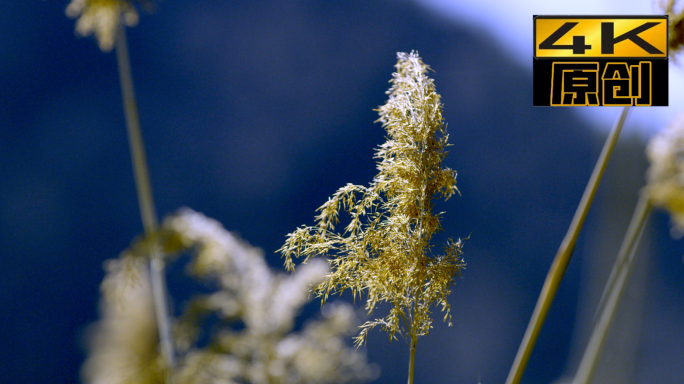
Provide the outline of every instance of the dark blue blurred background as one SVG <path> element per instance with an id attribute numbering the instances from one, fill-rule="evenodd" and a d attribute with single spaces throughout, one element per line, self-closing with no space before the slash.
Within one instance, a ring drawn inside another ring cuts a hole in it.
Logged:
<path id="1" fill-rule="evenodd" d="M 606 134 L 589 128 L 570 109 L 532 108 L 532 73 L 507 59 L 483 30 L 466 29 L 407 0 L 363 2 L 294 1 L 162 2 L 152 15 L 143 14 L 139 25 L 128 30 L 131 58 L 154 193 L 160 217 L 185 205 L 221 221 L 225 227 L 265 250 L 270 266 L 283 269 L 277 250 L 296 226 L 313 223 L 314 210 L 344 183 L 368 184 L 375 174 L 374 149 L 385 140 L 374 108 L 384 103 L 397 51 L 418 50 L 425 62 L 431 66 L 453 146 L 445 164 L 457 170 L 461 194 L 438 207 L 445 211 L 442 237 L 471 237 L 464 246 L 467 269 L 451 295 L 454 328 L 446 328 L 437 312 L 434 330 L 417 344 L 416 383 L 502 383 L 508 373 L 549 266 L 569 224 Z M 92 38 L 75 38 L 73 21 L 64 16 L 65 1 L 5 1 L 0 18 L 0 231 L 4 267 L 0 271 L 0 383 L 76 383 L 84 356 L 82 335 L 86 326 L 96 320 L 103 261 L 116 256 L 142 231 L 132 175 L 114 54 L 102 54 Z M 614 158 L 524 378 L 524 383 L 548 383 L 574 371 L 596 300 L 644 179 L 644 143 L 628 125 Z M 669 239 L 666 215 L 657 213 L 649 226 L 640 255 L 650 257 L 638 271 L 625 329 L 632 337 L 630 358 L 620 358 L 617 349 L 608 351 L 607 364 L 627 364 L 632 383 L 679 382 L 684 375 L 684 269 L 681 243 Z M 401 341 L 389 342 L 385 333 L 372 332 L 367 345 L 368 358 L 383 368 L 377 383 L 405 382 L 409 348 Z"/>

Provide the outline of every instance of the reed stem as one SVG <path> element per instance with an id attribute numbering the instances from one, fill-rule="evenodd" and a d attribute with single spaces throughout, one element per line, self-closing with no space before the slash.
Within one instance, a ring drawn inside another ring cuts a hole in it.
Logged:
<path id="1" fill-rule="evenodd" d="M 601 351 L 616 310 L 624 290 L 625 283 L 631 271 L 635 254 L 651 209 L 651 205 L 647 195 L 643 192 L 638 201 L 634 212 L 620 249 L 608 282 L 604 291 L 602 301 L 603 305 L 600 305 L 600 317 L 594 328 L 574 379 L 573 384 L 587 384 L 592 377 Z"/>
<path id="2" fill-rule="evenodd" d="M 408 384 L 413 384 L 414 380 L 414 376 L 415 356 L 417 344 L 417 337 L 412 335 L 411 334 L 410 347 L 410 358 L 409 365 Z"/>
<path id="3" fill-rule="evenodd" d="M 574 216 L 567 233 L 561 244 L 548 273 L 537 303 L 505 384 L 518 384 L 521 380 L 535 344 L 552 303 L 570 260 L 578 237 L 610 156 L 613 150 L 631 107 L 624 107 L 619 117 L 607 138 Z"/>
<path id="4" fill-rule="evenodd" d="M 146 238 L 152 238 L 157 230 L 158 223 L 153 199 L 144 146 L 140 128 L 139 115 L 135 96 L 124 26 L 120 24 L 117 31 L 116 42 L 116 51 L 126 124 L 139 206 Z M 169 371 L 175 366 L 174 349 L 170 334 L 170 322 L 168 317 L 166 285 L 165 281 L 163 256 L 157 245 L 153 243 L 150 256 L 150 268 L 152 289 L 162 354 L 167 367 L 167 382 L 169 382 Z"/>

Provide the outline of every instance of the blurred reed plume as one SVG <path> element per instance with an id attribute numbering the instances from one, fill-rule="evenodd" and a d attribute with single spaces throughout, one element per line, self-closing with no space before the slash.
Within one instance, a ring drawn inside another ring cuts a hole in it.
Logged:
<path id="1" fill-rule="evenodd" d="M 189 209 L 183 209 L 164 220 L 156 239 L 166 255 L 176 258 L 179 253 L 189 252 L 191 258 L 187 270 L 191 276 L 217 288 L 214 292 L 198 294 L 184 306 L 184 310 L 174 325 L 174 336 L 177 349 L 177 366 L 171 373 L 171 382 L 179 384 L 190 383 L 355 383 L 369 381 L 377 376 L 377 368 L 367 364 L 365 354 L 346 345 L 345 339 L 355 331 L 357 318 L 352 307 L 345 303 L 331 303 L 323 307 L 323 317 L 305 324 L 300 332 L 293 331 L 295 319 L 303 305 L 310 301 L 308 294 L 311 284 L 320 282 L 327 270 L 326 263 L 316 260 L 292 275 L 272 272 L 265 262 L 262 251 L 249 245 L 224 229 L 219 223 Z M 83 380 L 92 383 L 164 383 L 164 370 L 160 354 L 146 262 L 148 240 L 140 237 L 118 259 L 107 262 L 107 275 L 103 283 L 102 318 L 91 330 L 89 356 L 83 368 Z M 208 317 L 216 320 L 212 329 L 202 329 Z"/>
<path id="2" fill-rule="evenodd" d="M 82 36 L 88 36 L 94 34 L 101 50 L 106 52 L 111 51 L 114 45 L 118 25 L 122 23 L 127 26 L 133 26 L 137 24 L 139 17 L 136 4 L 142 5 L 149 4 L 149 1 L 139 0 L 135 1 L 129 0 L 71 0 L 66 10 L 67 15 L 73 18 L 77 18 L 76 27 L 76 32 Z"/>
<path id="3" fill-rule="evenodd" d="M 367 294 L 366 309 L 371 313 L 378 304 L 386 302 L 393 305 L 388 315 L 365 323 L 356 339 L 357 346 L 365 342 L 369 330 L 380 325 L 393 339 L 398 332 L 410 344 L 409 383 L 413 382 L 414 357 L 418 338 L 428 334 L 431 327 L 430 308 L 437 305 L 445 312 L 444 321 L 450 320 L 448 297 L 451 285 L 465 266 L 462 257 L 462 240 L 448 241 L 441 255 L 432 255 L 431 236 L 441 228 L 440 215 L 432 212 L 435 197 L 447 199 L 456 192 L 456 172 L 440 165 L 447 154 L 448 138 L 442 116 L 442 107 L 432 79 L 426 77 L 429 67 L 423 63 L 417 52 L 398 53 L 397 72 L 393 74 L 388 102 L 379 108 L 380 118 L 389 138 L 377 151 L 379 173 L 368 187 L 349 184 L 341 188 L 320 208 L 316 226 L 304 226 L 289 234 L 281 250 L 288 270 L 294 270 L 293 257 L 305 257 L 304 263 L 316 255 L 328 255 L 332 271 L 314 290 L 324 303 L 330 294 L 348 289 L 355 295 Z M 341 235 L 334 231 L 342 209 L 351 219 Z"/>
<path id="4" fill-rule="evenodd" d="M 647 175 L 648 183 L 646 189 L 652 204 L 667 211 L 670 215 L 672 222 L 671 234 L 679 239 L 684 233 L 684 117 L 679 117 L 650 141 L 647 148 L 647 154 L 650 164 Z"/>
<path id="5" fill-rule="evenodd" d="M 668 0 L 664 2 L 661 1 L 660 6 L 664 12 L 669 16 L 668 30 L 668 44 L 672 54 L 679 52 L 684 45 L 684 9 L 674 0 Z"/>
<path id="6" fill-rule="evenodd" d="M 164 383 L 164 368 L 159 350 L 158 333 L 149 279 L 146 262 L 142 259 L 134 259 L 128 256 L 122 258 L 108 261 L 106 265 L 107 274 L 102 284 L 103 295 L 100 305 L 101 320 L 90 327 L 88 334 L 89 344 L 89 355 L 82 368 L 82 377 L 85 382 L 94 384 L 117 383 Z"/>

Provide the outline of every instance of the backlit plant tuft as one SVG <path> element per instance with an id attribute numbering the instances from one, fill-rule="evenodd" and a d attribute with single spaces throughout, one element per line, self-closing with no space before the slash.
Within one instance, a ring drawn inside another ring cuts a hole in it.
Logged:
<path id="1" fill-rule="evenodd" d="M 366 294 L 366 309 L 371 313 L 379 303 L 390 303 L 392 307 L 386 316 L 365 323 L 356 339 L 357 346 L 365 342 L 369 330 L 380 325 L 393 339 L 398 332 L 410 343 L 409 384 L 412 382 L 415 350 L 418 338 L 428 334 L 432 322 L 430 311 L 433 306 L 439 306 L 451 326 L 450 307 L 447 299 L 455 277 L 460 275 L 465 264 L 462 258 L 462 240 L 447 241 L 441 254 L 434 254 L 431 239 L 434 233 L 441 229 L 440 214 L 433 213 L 434 200 L 439 197 L 447 199 L 457 192 L 455 171 L 440 165 L 447 154 L 448 138 L 442 116 L 442 107 L 432 79 L 425 76 L 429 69 L 415 52 L 398 54 L 397 72 L 393 74 L 388 102 L 379 108 L 380 120 L 388 134 L 388 139 L 376 152 L 379 172 L 369 187 L 349 184 L 341 188 L 319 208 L 315 226 L 304 226 L 289 235 L 281 250 L 288 270 L 294 270 L 293 257 L 304 257 L 306 261 L 317 255 L 327 255 L 332 269 L 323 282 L 316 286 L 315 292 L 325 302 L 331 294 L 349 289 L 355 295 Z M 340 211 L 345 211 L 351 219 L 342 233 L 335 231 Z"/>

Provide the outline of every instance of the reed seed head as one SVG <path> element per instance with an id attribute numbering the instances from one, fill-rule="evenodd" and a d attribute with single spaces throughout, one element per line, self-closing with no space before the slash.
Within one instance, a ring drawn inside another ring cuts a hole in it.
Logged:
<path id="1" fill-rule="evenodd" d="M 670 215 L 672 222 L 672 235 L 680 238 L 684 232 L 684 117 L 680 117 L 652 139 L 647 146 L 647 154 L 650 164 L 647 174 L 648 183 L 646 190 L 653 205 L 665 209 Z"/>
<path id="2" fill-rule="evenodd" d="M 76 25 L 76 32 L 82 36 L 88 36 L 94 34 L 102 51 L 107 52 L 113 48 L 117 29 L 120 24 L 127 26 L 133 26 L 137 24 L 139 16 L 135 3 L 146 5 L 147 1 L 121 0 L 72 0 L 66 9 L 66 15 L 72 18 L 77 18 Z"/>
<path id="3" fill-rule="evenodd" d="M 447 199 L 457 192 L 455 171 L 440 164 L 447 154 L 448 138 L 442 116 L 442 107 L 432 79 L 426 76 L 429 69 L 416 52 L 399 53 L 386 104 L 378 108 L 379 118 L 388 135 L 387 141 L 379 147 L 376 153 L 378 174 L 368 187 L 349 184 L 341 188 L 319 208 L 315 226 L 304 226 L 289 234 L 280 251 L 285 258 L 285 265 L 290 270 L 294 269 L 293 257 L 304 257 L 306 261 L 317 255 L 328 256 L 331 271 L 314 291 L 325 302 L 330 294 L 350 290 L 354 296 L 366 294 L 366 309 L 371 313 L 380 302 L 393 304 L 388 315 L 363 324 L 356 340 L 358 346 L 365 341 L 368 330 L 378 325 L 394 337 L 398 333 L 409 332 L 414 337 L 426 335 L 431 327 L 430 306 L 439 306 L 445 314 L 444 320 L 450 320 L 448 297 L 451 285 L 464 267 L 461 240 L 447 242 L 441 255 L 433 255 L 431 240 L 433 234 L 441 229 L 441 214 L 432 212 L 435 198 Z M 341 211 L 345 211 L 350 220 L 342 233 L 334 231 Z"/>

